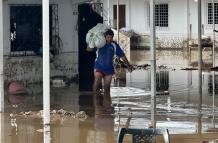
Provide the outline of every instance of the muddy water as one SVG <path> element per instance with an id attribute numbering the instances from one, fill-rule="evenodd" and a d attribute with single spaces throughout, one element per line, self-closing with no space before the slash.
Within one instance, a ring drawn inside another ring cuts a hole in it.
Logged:
<path id="1" fill-rule="evenodd" d="M 40 112 L 42 108 L 42 85 L 27 85 L 28 94 L 16 96 L 14 95 L 5 95 L 5 113 L 0 113 L 1 125 L 1 142 L 4 143 L 92 143 L 112 143 L 116 141 L 117 132 L 120 127 L 145 128 L 149 127 L 151 122 L 150 95 L 150 70 L 137 69 L 130 73 L 124 72 L 126 79 L 112 83 L 111 94 L 111 100 L 101 95 L 94 98 L 92 93 L 88 92 L 78 93 L 78 85 L 74 84 L 66 88 L 51 88 L 51 110 L 57 111 L 62 109 L 70 114 L 65 114 L 54 112 L 51 115 L 51 125 L 47 128 L 48 132 L 43 132 L 42 118 Z M 165 50 L 163 51 L 157 51 L 157 63 L 159 67 L 157 73 L 157 99 L 156 122 L 157 128 L 169 129 L 171 141 L 177 143 L 184 143 L 215 142 L 218 138 L 218 102 L 217 104 L 218 92 L 217 87 L 218 77 L 215 71 L 215 83 L 216 87 L 213 91 L 212 84 L 213 72 L 203 71 L 202 104 L 199 104 L 198 85 L 198 70 L 182 70 L 180 69 L 189 66 L 189 63 L 197 61 L 197 51 L 193 51 L 188 59 L 182 50 L 175 51 Z M 132 51 L 131 62 L 137 65 L 149 64 L 149 51 L 145 50 L 139 50 L 137 51 Z M 203 51 L 203 57 L 204 61 L 210 62 L 211 58 L 211 51 Z M 75 115 L 80 111 L 85 111 L 87 118 L 79 117 Z M 129 135 L 124 141 L 130 142 Z M 213 98 L 215 102 L 213 106 Z"/>

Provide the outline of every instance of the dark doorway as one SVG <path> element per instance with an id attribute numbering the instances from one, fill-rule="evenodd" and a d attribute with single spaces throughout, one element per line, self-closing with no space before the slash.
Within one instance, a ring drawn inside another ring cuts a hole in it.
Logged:
<path id="1" fill-rule="evenodd" d="M 125 13 L 126 9 L 125 5 L 119 5 L 119 28 L 126 27 L 126 11 Z M 117 28 L 116 24 L 117 26 L 117 5 L 114 5 L 113 8 L 113 14 L 114 24 L 114 28 Z"/>
<path id="2" fill-rule="evenodd" d="M 103 19 L 99 14 L 92 10 L 90 4 L 82 4 L 78 6 L 79 17 L 78 24 L 79 45 L 79 90 L 82 91 L 92 91 L 92 86 L 94 79 L 94 75 L 93 77 L 94 71 L 93 66 L 94 68 L 94 62 L 96 57 L 96 53 L 94 52 L 87 52 L 86 49 L 87 46 L 86 41 L 86 35 L 88 31 L 99 23 L 103 23 Z"/>

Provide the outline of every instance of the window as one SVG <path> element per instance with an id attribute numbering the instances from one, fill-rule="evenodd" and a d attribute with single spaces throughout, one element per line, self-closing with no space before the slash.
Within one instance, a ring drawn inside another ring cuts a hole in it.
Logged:
<path id="1" fill-rule="evenodd" d="M 168 4 L 155 4 L 155 26 L 164 27 L 168 27 Z"/>
<path id="2" fill-rule="evenodd" d="M 213 24 L 213 7 L 212 3 L 208 3 L 208 24 Z M 214 3 L 214 18 L 215 24 L 218 24 L 218 3 Z"/>
<path id="3" fill-rule="evenodd" d="M 119 28 L 127 27 L 126 26 L 126 6 L 124 5 L 119 5 Z M 117 20 L 117 5 L 113 5 L 113 14 L 114 24 L 114 28 L 117 28 L 117 22 L 116 24 Z"/>
<path id="4" fill-rule="evenodd" d="M 12 56 L 25 55 L 42 55 L 42 6 L 40 5 L 12 5 L 10 8 L 10 28 L 11 54 Z M 57 46 L 58 45 L 56 41 L 57 38 L 53 38 L 58 36 L 59 30 L 58 32 L 59 26 L 58 28 L 57 13 L 57 5 L 51 5 L 50 8 L 50 40 L 51 50 L 54 50 Z"/>

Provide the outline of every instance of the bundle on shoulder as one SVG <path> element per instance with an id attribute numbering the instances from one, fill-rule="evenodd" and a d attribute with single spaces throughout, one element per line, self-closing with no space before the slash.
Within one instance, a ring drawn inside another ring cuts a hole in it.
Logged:
<path id="1" fill-rule="evenodd" d="M 86 41 L 89 48 L 95 48 L 93 47 L 99 48 L 103 47 L 105 45 L 106 41 L 105 42 L 104 31 L 105 33 L 108 28 L 109 30 L 109 27 L 101 23 L 98 23 L 96 26 L 89 30 L 86 36 Z"/>

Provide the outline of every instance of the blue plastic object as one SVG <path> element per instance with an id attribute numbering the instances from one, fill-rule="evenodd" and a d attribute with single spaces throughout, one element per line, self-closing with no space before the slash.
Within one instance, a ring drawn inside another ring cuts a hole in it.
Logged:
<path id="1" fill-rule="evenodd" d="M 163 135 L 164 141 L 164 143 L 170 143 L 170 139 L 168 129 L 164 130 L 165 129 L 156 129 L 152 128 L 142 129 L 124 128 L 120 128 L 117 140 L 117 143 L 123 143 L 123 141 L 125 134 L 131 134 L 132 136 L 132 143 L 143 143 L 141 142 L 149 143 L 153 143 L 154 139 L 155 136 L 158 135 Z"/>

